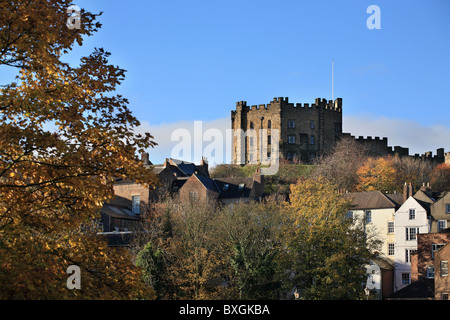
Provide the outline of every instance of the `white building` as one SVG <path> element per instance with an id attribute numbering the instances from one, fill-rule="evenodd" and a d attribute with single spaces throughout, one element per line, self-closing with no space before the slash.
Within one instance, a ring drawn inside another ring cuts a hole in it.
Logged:
<path id="1" fill-rule="evenodd" d="M 395 213 L 394 218 L 394 232 L 395 236 L 394 259 L 394 265 L 395 269 L 394 278 L 394 291 L 398 291 L 407 285 L 411 283 L 411 255 L 417 248 L 417 233 L 429 233 L 429 214 L 426 209 L 427 205 L 411 196 L 410 196 Z"/>

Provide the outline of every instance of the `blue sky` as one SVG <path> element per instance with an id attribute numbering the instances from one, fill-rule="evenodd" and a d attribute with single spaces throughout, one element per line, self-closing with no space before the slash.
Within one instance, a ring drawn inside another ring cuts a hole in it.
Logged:
<path id="1" fill-rule="evenodd" d="M 418 154 L 441 146 L 450 152 L 450 0 L 400 0 L 392 1 L 370 0 L 315 1 L 281 0 L 175 0 L 167 1 L 131 0 L 127 1 L 109 0 L 75 0 L 74 4 L 93 12 L 105 12 L 99 19 L 103 26 L 93 37 L 87 38 L 83 46 L 74 50 L 67 59 L 76 63 L 81 55 L 87 55 L 95 47 L 101 47 L 112 53 L 110 62 L 127 70 L 126 79 L 118 91 L 129 99 L 132 111 L 150 132 L 154 131 L 156 141 L 161 145 L 151 152 L 151 161 L 158 162 L 167 157 L 169 128 L 197 120 L 214 123 L 222 118 L 226 128 L 236 101 L 245 100 L 251 105 L 268 103 L 275 97 L 289 97 L 291 102 L 312 103 L 316 97 L 331 99 L 331 63 L 333 59 L 335 77 L 334 96 L 343 98 L 344 131 L 357 135 L 388 136 L 390 145 L 402 144 Z M 369 5 L 378 5 L 381 11 L 381 29 L 369 30 L 366 25 L 369 15 L 366 10 Z M 430 134 L 420 145 L 417 141 L 426 133 Z M 394 128 L 398 124 L 405 128 Z"/>

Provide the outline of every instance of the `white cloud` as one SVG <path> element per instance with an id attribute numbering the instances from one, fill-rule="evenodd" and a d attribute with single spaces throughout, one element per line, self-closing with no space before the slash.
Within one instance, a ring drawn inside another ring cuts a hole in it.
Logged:
<path id="1" fill-rule="evenodd" d="M 154 141 L 159 144 L 150 150 L 148 150 L 151 162 L 155 164 L 163 163 L 165 158 L 173 157 L 174 158 L 192 162 L 199 163 L 202 156 L 207 157 L 210 166 L 221 163 L 229 163 L 231 159 L 231 150 L 230 139 L 227 146 L 227 129 L 231 130 L 231 122 L 230 118 L 220 118 L 209 121 L 183 121 L 171 123 L 165 123 L 154 125 L 142 120 L 141 125 L 135 132 L 149 132 L 154 137 Z"/>
<path id="2" fill-rule="evenodd" d="M 415 121 L 382 117 L 373 118 L 369 117 L 353 116 L 343 116 L 343 131 L 350 133 L 354 136 L 388 137 L 388 146 L 400 146 L 409 148 L 409 153 L 412 155 L 416 153 L 421 154 L 431 150 L 435 156 L 437 148 L 444 148 L 446 152 L 450 150 L 450 128 L 440 125 L 435 125 L 425 126 Z"/>
<path id="3" fill-rule="evenodd" d="M 183 121 L 171 123 L 151 124 L 143 120 L 137 132 L 150 132 L 158 144 L 155 148 L 149 150 L 150 160 L 155 164 L 163 163 L 165 158 L 173 157 L 179 159 L 199 163 L 202 155 L 207 157 L 210 166 L 221 163 L 230 163 L 231 157 L 231 145 L 227 144 L 227 130 L 231 129 L 231 118 L 220 118 L 215 120 L 198 122 L 194 129 L 194 121 Z M 382 117 L 373 118 L 366 116 L 343 116 L 343 131 L 356 136 L 388 137 L 388 146 L 400 146 L 409 148 L 410 154 L 432 151 L 434 156 L 437 148 L 444 148 L 446 152 L 450 150 L 450 128 L 439 125 L 426 126 L 414 121 Z M 190 148 L 184 154 L 180 152 L 181 143 L 189 143 Z M 208 133 L 213 136 L 221 136 L 222 140 L 207 140 Z M 221 145 L 214 152 L 213 147 Z M 194 150 L 200 146 L 201 151 Z"/>

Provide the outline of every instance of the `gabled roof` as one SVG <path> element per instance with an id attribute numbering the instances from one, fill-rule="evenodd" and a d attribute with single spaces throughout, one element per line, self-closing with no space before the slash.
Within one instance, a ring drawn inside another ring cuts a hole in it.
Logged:
<path id="1" fill-rule="evenodd" d="M 172 165 L 176 166 L 176 168 L 180 171 L 186 176 L 190 176 L 195 173 L 196 169 L 196 165 L 193 163 L 181 160 L 175 159 L 170 158 L 169 160 Z"/>
<path id="2" fill-rule="evenodd" d="M 211 191 L 218 192 L 220 192 L 219 191 L 216 185 L 213 180 L 209 177 L 199 174 L 194 174 L 191 176 L 193 176 L 199 180 L 205 187 L 207 189 Z"/>
<path id="3" fill-rule="evenodd" d="M 254 182 L 253 178 L 246 177 L 235 177 L 231 178 L 220 178 L 214 179 L 215 182 L 220 191 L 220 197 L 225 199 L 236 198 L 240 198 L 244 197 L 246 198 L 250 197 L 251 192 L 253 187 L 253 182 Z"/>
<path id="4" fill-rule="evenodd" d="M 356 210 L 369 209 L 397 208 L 399 206 L 380 191 L 369 191 L 365 192 L 353 192 L 344 195 L 351 199 L 352 203 L 352 209 Z"/>
<path id="5" fill-rule="evenodd" d="M 434 299 L 435 295 L 434 290 L 434 279 L 420 279 L 416 281 L 397 291 L 387 298 L 390 299 L 416 299 L 425 300 Z"/>

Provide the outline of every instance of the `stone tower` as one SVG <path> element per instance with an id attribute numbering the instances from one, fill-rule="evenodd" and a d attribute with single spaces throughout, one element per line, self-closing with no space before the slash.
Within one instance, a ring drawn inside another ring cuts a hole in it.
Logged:
<path id="1" fill-rule="evenodd" d="M 270 158 L 273 147 L 278 141 L 280 158 L 294 162 L 301 161 L 307 163 L 320 154 L 331 149 L 342 135 L 342 98 L 337 98 L 335 101 L 317 98 L 313 104 L 289 103 L 288 98 L 275 98 L 268 104 L 248 106 L 245 101 L 236 102 L 236 110 L 231 111 L 232 128 L 234 133 L 240 129 L 245 133 L 253 131 L 257 136 L 249 135 L 245 136 L 234 135 L 232 143 L 232 164 L 260 163 L 266 157 Z M 276 128 L 279 134 L 273 134 Z M 266 148 L 259 147 L 266 144 Z M 278 135 L 278 139 L 272 139 Z"/>

